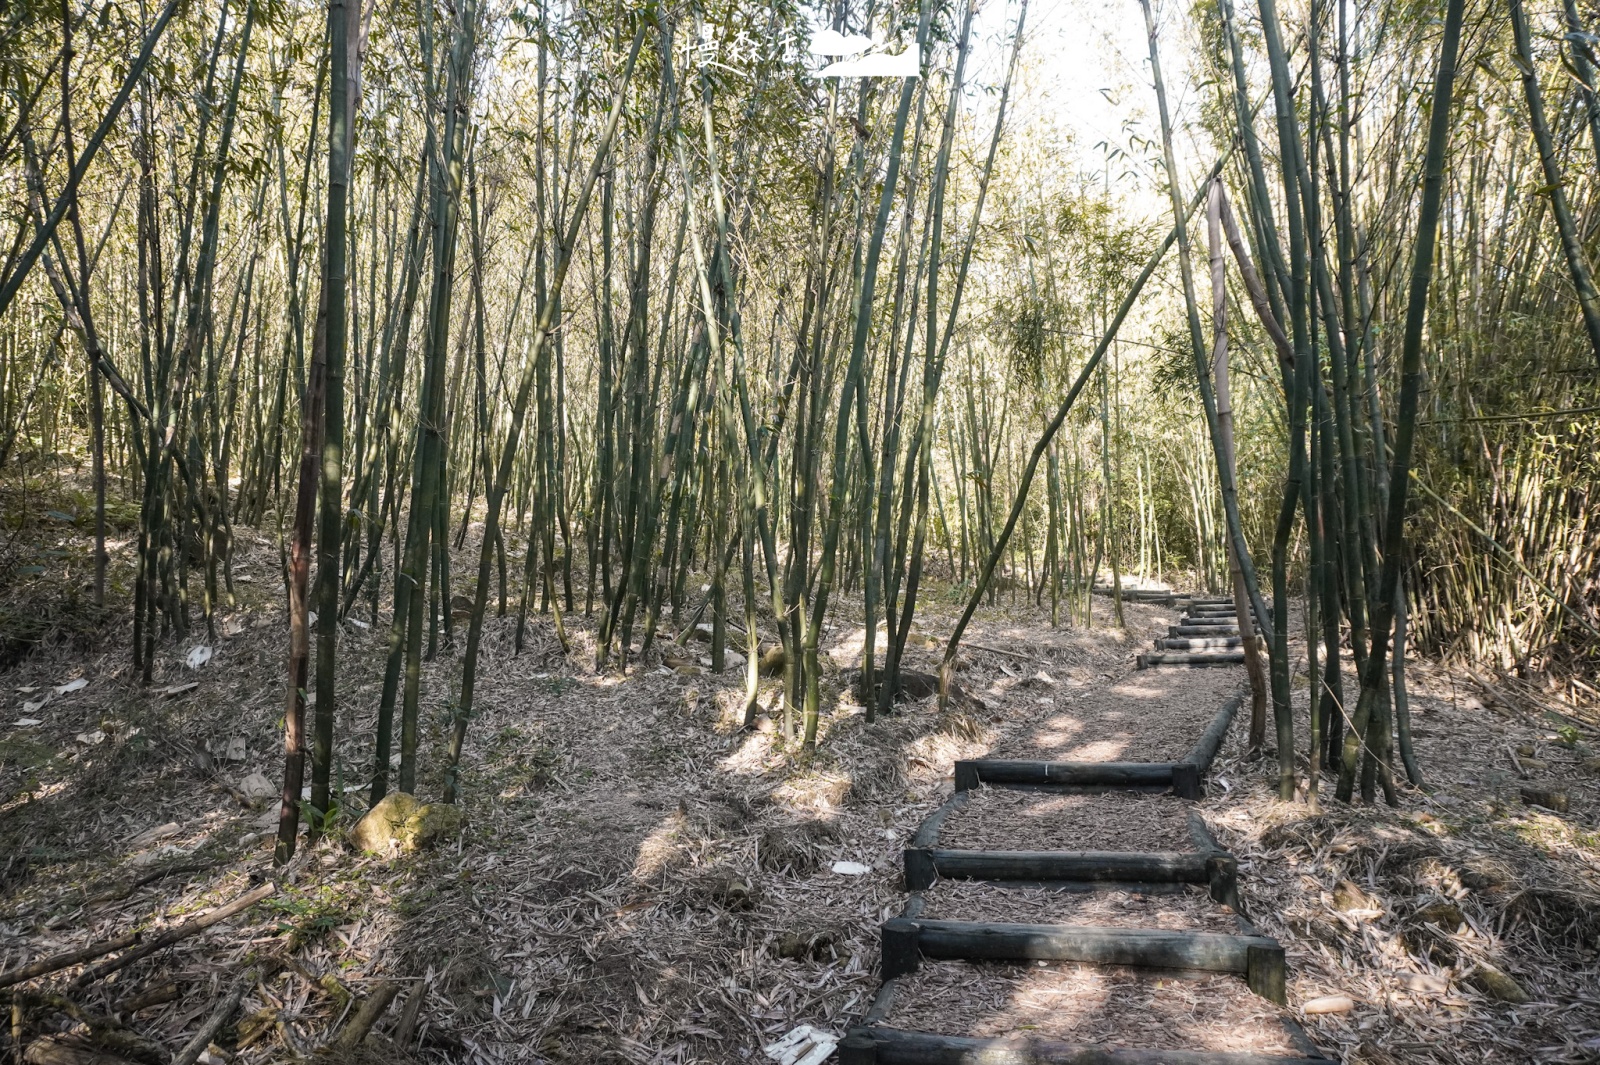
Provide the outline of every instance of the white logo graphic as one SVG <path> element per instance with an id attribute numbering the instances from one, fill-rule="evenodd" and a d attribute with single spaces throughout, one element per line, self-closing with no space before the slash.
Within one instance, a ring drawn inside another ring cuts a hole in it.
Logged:
<path id="1" fill-rule="evenodd" d="M 855 56 L 833 62 L 813 73 L 817 77 L 898 77 L 913 78 L 920 76 L 920 49 L 915 43 L 901 53 L 895 54 L 873 50 L 885 47 L 883 43 L 863 35 L 845 35 L 831 29 L 823 29 L 813 36 L 809 49 L 812 54 L 820 56 Z"/>

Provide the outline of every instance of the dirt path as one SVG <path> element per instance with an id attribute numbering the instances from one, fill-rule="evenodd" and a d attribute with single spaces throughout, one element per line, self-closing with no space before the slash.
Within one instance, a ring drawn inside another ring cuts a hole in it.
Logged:
<path id="1" fill-rule="evenodd" d="M 1026 602 L 981 611 L 960 674 L 984 707 L 944 717 L 925 699 L 869 726 L 839 681 L 861 643 L 859 628 L 831 631 L 821 750 L 805 757 L 768 732 L 738 730 L 740 674 L 663 670 L 653 658 L 624 675 L 592 673 L 582 612 L 569 618 L 578 646 L 564 658 L 537 621 L 524 654 L 511 654 L 511 621 L 492 621 L 465 768 L 466 835 L 448 848 L 392 860 L 355 855 L 334 836 L 307 849 L 273 897 L 238 917 L 77 990 L 78 966 L 24 986 L 68 993 L 82 1010 L 104 1014 L 144 994 L 123 1022 L 169 1060 L 242 976 L 256 976 L 218 1046 L 241 1063 L 280 1061 L 326 1044 L 385 979 L 402 985 L 366 1048 L 383 1061 L 743 1063 L 801 1023 L 842 1034 L 868 1010 L 879 989 L 880 927 L 904 910 L 903 855 L 925 818 L 952 796 L 954 762 L 986 756 L 1098 763 L 1182 759 L 1240 679 L 1233 669 L 1135 672 L 1135 658 L 1177 621 L 1171 607 L 1130 604 L 1124 633 L 1097 596 L 1095 628 L 1055 629 Z M 1240 858 L 1243 901 L 1257 926 L 1288 948 L 1290 1003 L 1346 993 L 1351 1012 L 1305 1019 L 1317 1040 L 1355 1062 L 1495 1060 L 1580 1061 L 1600 1028 L 1595 1004 L 1595 791 L 1585 769 L 1590 732 L 1568 744 L 1555 721 L 1526 721 L 1528 693 L 1507 693 L 1505 705 L 1453 693 L 1442 679 L 1415 697 L 1423 760 L 1451 771 L 1432 800 L 1409 795 L 1402 811 L 1348 808 L 1319 815 L 1271 800 L 1261 764 L 1242 761 L 1237 720 L 1198 808 L 1224 847 Z M 142 928 L 147 935 L 237 897 L 270 873 L 270 811 L 243 806 L 236 792 L 252 771 L 278 777 L 284 629 L 272 587 L 275 554 L 263 543 L 239 561 L 245 604 L 220 619 L 210 663 L 187 669 L 188 644 L 164 649 L 151 690 L 140 687 L 119 653 L 41 652 L 3 676 L 12 704 L 0 730 L 0 971 Z M 928 918 L 1237 932 L 1237 923 L 1204 892 L 1064 894 L 944 880 L 924 895 Z M 1027 1003 L 1078 1002 L 1073 1040 L 1100 1039 L 1110 1003 L 1145 1000 L 1177 1031 L 1187 1002 L 1219 1006 L 1213 980 L 1123 987 L 1127 974 L 1013 971 L 993 967 L 980 1029 L 1000 1034 Z M 383 653 L 383 634 L 351 624 L 342 636 L 338 771 L 353 816 L 361 811 Z M 1074 796 L 1030 814 L 1062 846 L 1140 847 L 1136 826 L 1172 831 L 1172 817 L 1093 816 L 1094 834 L 1074 841 L 1071 812 L 1106 800 Z M 432 798 L 458 663 L 446 652 L 425 666 L 421 796 Z M 1536 997 L 1525 1005 L 1498 1004 L 1470 977 L 1480 960 L 1517 977 Z M 1519 785 L 1561 785 L 1573 795 L 1568 815 L 1517 806 Z M 1385 916 L 1354 915 L 1332 904 L 1340 879 L 1356 877 Z M 1226 1000 L 1233 1030 L 1254 1030 L 1277 1009 L 1252 995 Z M 76 1027 L 58 1011 L 29 1007 L 25 1038 L 68 1034 Z M 930 640 L 947 632 L 960 603 L 932 596 L 921 627 Z M 1466 928 L 1445 930 L 1418 915 L 1440 900 L 1457 905 Z M 951 830 L 984 847 L 998 825 L 951 821 Z M 1506 744 L 1531 749 L 1528 781 L 1510 771 Z M 89 683 L 30 713 L 23 706 L 77 678 Z M 1445 976 L 1442 993 L 1396 982 L 1404 975 Z M 938 653 L 916 644 L 912 668 L 932 669 Z M 1130 805 L 1165 810 L 1171 801 L 1145 794 Z M 1514 1047 L 1556 1048 L 1518 1058 Z"/>
<path id="2" fill-rule="evenodd" d="M 1060 723 L 1048 720 L 998 746 L 1004 760 L 985 758 L 956 765 L 957 793 L 926 820 L 904 855 L 909 898 L 901 915 L 882 926 L 882 990 L 840 1049 L 842 1065 L 958 1060 L 1006 1062 L 1099 1061 L 1102 1050 L 1123 1053 L 1117 1060 L 1253 1063 L 1306 1063 L 1326 1060 L 1287 1010 L 1283 946 L 1259 934 L 1239 905 L 1237 860 L 1220 848 L 1191 802 L 1178 796 L 1203 777 L 1217 754 L 1194 710 L 1209 709 L 1220 738 L 1238 706 L 1243 671 L 1224 660 L 1196 662 L 1206 670 L 1159 669 L 1102 689 L 1098 710 L 1068 742 L 1051 743 Z M 1174 734 L 1186 730 L 1198 743 L 1184 753 L 1172 749 Z M 1124 752 L 1154 748 L 1165 756 L 1134 761 Z M 1134 739 L 1142 731 L 1162 738 L 1148 745 Z"/>

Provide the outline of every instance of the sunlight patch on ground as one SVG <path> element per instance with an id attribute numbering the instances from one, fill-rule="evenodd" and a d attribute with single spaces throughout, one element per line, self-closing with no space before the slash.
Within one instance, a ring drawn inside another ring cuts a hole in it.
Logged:
<path id="1" fill-rule="evenodd" d="M 1052 748 L 1061 748 L 1067 746 L 1083 729 L 1083 724 L 1080 719 L 1067 715 L 1057 715 L 1047 720 L 1044 724 L 1033 736 L 1033 742 L 1041 747 Z"/>
<path id="2" fill-rule="evenodd" d="M 1128 747 L 1126 740 L 1101 740 L 1082 745 L 1069 751 L 1069 760 L 1100 762 L 1116 761 Z"/>
<path id="3" fill-rule="evenodd" d="M 683 824 L 683 814 L 675 811 L 651 831 L 639 845 L 636 859 L 632 869 L 633 879 L 640 881 L 648 881 L 663 871 L 672 861 L 679 848 L 679 838 Z"/>
<path id="4" fill-rule="evenodd" d="M 747 736 L 734 751 L 719 761 L 718 765 L 723 771 L 740 776 L 758 776 L 766 771 L 768 761 L 772 753 L 773 738 L 771 734 L 756 732 Z"/>
<path id="5" fill-rule="evenodd" d="M 1109 691 L 1115 695 L 1131 698 L 1153 699 L 1165 697 L 1171 694 L 1170 689 L 1161 687 L 1157 685 L 1135 681 L 1129 681 L 1111 687 Z"/>
<path id="6" fill-rule="evenodd" d="M 833 812 L 844 802 L 854 782 L 848 774 L 823 772 L 792 779 L 781 785 L 772 792 L 772 799 L 777 805 L 798 811 L 812 811 Z"/>

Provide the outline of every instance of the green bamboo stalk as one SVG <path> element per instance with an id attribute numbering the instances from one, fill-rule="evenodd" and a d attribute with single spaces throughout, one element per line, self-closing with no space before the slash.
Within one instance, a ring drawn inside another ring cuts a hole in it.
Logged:
<path id="1" fill-rule="evenodd" d="M 1183 221 L 1197 209 L 1202 198 L 1231 153 L 1225 153 L 1213 167 L 1200 191 L 1179 214 L 1179 221 L 1154 252 L 1134 281 L 1107 325 L 1106 330 L 1033 449 L 1020 477 L 1008 519 L 987 558 L 962 615 L 958 620 L 947 643 L 940 673 L 940 705 L 947 707 L 960 641 L 988 586 L 1026 504 L 1027 494 L 1041 457 L 1069 414 L 1079 394 L 1099 365 L 1144 287 L 1166 253 L 1177 240 Z"/>
<path id="2" fill-rule="evenodd" d="M 646 30 L 642 19 L 631 43 L 594 156 L 581 185 L 557 255 L 549 295 L 544 304 L 531 341 L 534 349 L 525 360 L 512 405 L 510 423 L 492 484 L 486 487 L 484 532 L 465 651 L 461 688 L 456 703 L 452 733 L 447 756 L 444 795 L 445 802 L 455 802 L 459 794 L 458 766 L 474 705 L 477 670 L 495 544 L 498 536 L 501 509 L 518 453 L 521 429 L 539 367 L 538 350 L 549 342 L 557 302 L 553 297 L 563 288 L 575 250 L 578 233 L 600 174 L 607 161 Z M 534 549 L 530 536 L 529 553 Z"/>
<path id="3" fill-rule="evenodd" d="M 1433 89 L 1423 186 L 1402 346 L 1402 374 L 1384 532 L 1383 566 L 1378 599 L 1373 609 L 1372 642 L 1351 732 L 1345 739 L 1342 768 L 1337 793 L 1341 801 L 1349 801 L 1354 785 L 1355 762 L 1364 742 L 1371 749 L 1374 737 L 1371 729 L 1360 730 L 1373 716 L 1374 704 L 1385 681 L 1388 652 L 1405 545 L 1404 520 L 1422 372 L 1421 353 L 1443 190 L 1443 175 L 1450 130 L 1454 82 L 1464 0 L 1447 0 L 1443 38 Z"/>
<path id="4" fill-rule="evenodd" d="M 339 616 L 340 564 L 344 511 L 344 367 L 348 340 L 347 315 L 348 191 L 354 142 L 354 116 L 359 103 L 359 25 L 352 34 L 352 23 L 359 18 L 359 7 L 342 0 L 328 0 L 328 26 L 331 62 L 328 139 L 329 146 L 327 212 L 323 280 L 326 328 L 321 463 L 316 694 L 312 744 L 312 793 L 310 801 L 312 839 L 319 833 L 332 809 L 329 796 L 337 699 L 336 678 Z"/>
<path id="5" fill-rule="evenodd" d="M 182 0 L 169 0 L 147 33 L 139 52 L 123 79 L 122 84 L 100 124 L 85 145 L 75 164 L 71 164 L 68 179 L 43 225 L 36 228 L 33 240 L 0 282 L 0 318 L 4 315 L 63 218 L 70 204 L 75 203 L 78 186 L 131 96 L 135 87 L 139 85 L 169 22 L 181 6 Z"/>
<path id="6" fill-rule="evenodd" d="M 1576 292 L 1584 324 L 1597 364 L 1600 364 L 1600 292 L 1596 288 L 1592 272 L 1583 248 L 1578 226 L 1567 199 L 1566 184 L 1545 114 L 1543 98 L 1532 53 L 1529 28 L 1521 0 L 1506 0 L 1514 35 L 1517 65 L 1520 69 L 1530 124 L 1546 180 L 1545 188 L 1556 222 L 1561 244 Z M 1590 102 L 1591 121 L 1600 122 L 1591 114 L 1597 105 Z"/>

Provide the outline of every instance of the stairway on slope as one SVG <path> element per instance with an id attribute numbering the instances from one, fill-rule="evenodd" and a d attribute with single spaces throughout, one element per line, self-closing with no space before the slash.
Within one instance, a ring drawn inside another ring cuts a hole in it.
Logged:
<path id="1" fill-rule="evenodd" d="M 1243 640 L 1237 622 L 1238 614 L 1232 599 L 1218 597 L 1187 599 L 1185 611 L 1176 625 L 1169 626 L 1167 636 L 1154 640 L 1155 652 L 1139 655 L 1136 667 L 1144 669 L 1172 666 L 1187 667 L 1203 667 L 1241 664 L 1245 659 Z M 1260 621 L 1251 609 L 1252 638 L 1259 633 Z"/>
<path id="2" fill-rule="evenodd" d="M 1184 795 L 1195 795 L 1239 704 L 1227 700 L 1190 754 L 1177 763 L 1073 763 L 980 759 L 956 763 L 956 794 L 928 818 L 904 855 L 908 906 L 882 928 L 884 987 L 863 1020 L 840 1045 L 840 1065 L 1329 1065 L 1285 1009 L 1285 959 L 1281 945 L 1253 928 L 1239 904 L 1237 862 L 1222 849 Z"/>

